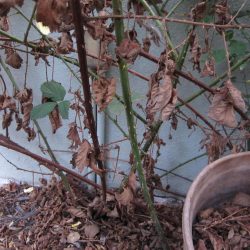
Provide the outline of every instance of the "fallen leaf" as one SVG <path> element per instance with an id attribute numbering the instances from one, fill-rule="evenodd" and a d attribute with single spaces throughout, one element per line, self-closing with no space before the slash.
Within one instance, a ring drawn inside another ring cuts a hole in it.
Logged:
<path id="1" fill-rule="evenodd" d="M 239 192 L 241 193 L 237 193 L 233 199 L 232 202 L 232 204 L 239 205 L 245 207 L 250 207 L 250 195 L 245 193 Z"/>
<path id="2" fill-rule="evenodd" d="M 229 240 L 233 238 L 235 233 L 234 234 L 234 230 L 232 227 L 228 233 L 228 237 L 227 237 Z"/>
<path id="3" fill-rule="evenodd" d="M 215 233 L 211 232 L 207 231 L 209 232 L 207 232 L 212 245 L 213 245 L 213 249 L 216 250 L 224 250 L 224 242 L 222 237 Z"/>
<path id="4" fill-rule="evenodd" d="M 83 210 L 79 209 L 80 208 L 70 207 L 71 208 L 67 209 L 67 213 L 68 212 L 72 215 L 78 218 L 84 218 L 85 216 L 85 212 L 84 214 Z"/>
<path id="5" fill-rule="evenodd" d="M 203 240 L 199 239 L 198 244 L 197 242 L 196 250 L 207 250 L 205 243 Z"/>
<path id="6" fill-rule="evenodd" d="M 100 231 L 100 230 L 99 226 L 95 224 L 90 224 L 92 225 L 86 225 L 84 228 L 84 232 L 87 238 L 94 238 Z"/>
<path id="7" fill-rule="evenodd" d="M 70 232 L 68 236 L 67 237 L 67 242 L 72 244 L 79 240 L 80 238 L 80 234 L 77 232 Z"/>
<path id="8" fill-rule="evenodd" d="M 107 211 L 107 216 L 113 218 L 118 218 L 119 216 L 119 214 L 116 205 L 115 208 L 112 210 L 108 212 Z"/>

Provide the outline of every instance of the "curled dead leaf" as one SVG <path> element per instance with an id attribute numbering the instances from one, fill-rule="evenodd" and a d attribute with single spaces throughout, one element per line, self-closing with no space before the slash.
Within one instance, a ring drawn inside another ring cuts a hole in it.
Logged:
<path id="1" fill-rule="evenodd" d="M 107 79 L 109 78 L 99 78 L 93 82 L 92 88 L 93 88 L 94 99 L 99 108 L 100 111 L 104 110 L 112 100 L 116 92 L 116 82 L 115 78 Z"/>
<path id="2" fill-rule="evenodd" d="M 125 187 L 127 188 L 124 188 L 123 192 L 119 194 L 120 193 L 115 193 L 115 197 L 119 204 L 119 205 L 128 206 L 130 204 L 134 197 L 134 195 L 130 187 Z"/>
<path id="3" fill-rule="evenodd" d="M 215 76 L 215 62 L 214 58 L 209 58 L 211 59 L 206 60 L 204 66 L 204 67 L 201 74 L 204 77 L 211 76 Z"/>
<path id="4" fill-rule="evenodd" d="M 57 31 L 60 26 L 63 20 L 67 14 L 67 11 L 69 7 L 69 1 L 67 0 L 38 0 L 37 5 L 37 11 L 36 18 L 37 22 L 42 22 L 44 26 L 48 26 L 49 27 L 51 31 Z"/>
<path id="5" fill-rule="evenodd" d="M 132 190 L 135 194 L 136 191 L 137 185 L 136 177 L 136 174 L 133 172 L 129 175 L 128 180 L 128 185 Z"/>
<path id="6" fill-rule="evenodd" d="M 7 54 L 5 62 L 7 62 L 5 63 L 16 69 L 19 69 L 21 67 L 23 60 L 17 52 L 13 51 L 12 53 Z"/>
<path id="7" fill-rule="evenodd" d="M 4 129 L 5 129 L 9 127 L 12 121 L 12 117 L 13 111 L 9 111 L 11 112 L 5 112 L 7 113 L 3 114 L 2 127 Z"/>
<path id="8" fill-rule="evenodd" d="M 2 105 L 2 109 L 10 108 L 8 109 L 15 111 L 16 109 L 16 103 L 13 97 L 9 96 L 5 96 L 4 94 L 4 100 Z"/>
<path id="9" fill-rule="evenodd" d="M 6 16 L 2 16 L 4 17 L 0 17 L 0 27 L 3 31 L 7 32 L 9 30 L 9 26 L 8 17 Z"/>
<path id="10" fill-rule="evenodd" d="M 1 0 L 0 3 L 0 16 L 6 16 L 8 13 L 11 7 L 15 7 L 13 6 L 17 5 L 21 7 L 23 4 L 24 0 Z"/>
<path id="11" fill-rule="evenodd" d="M 33 98 L 32 89 L 28 89 L 26 88 L 18 92 L 16 96 L 19 101 L 20 101 L 21 105 L 21 111 L 23 115 L 23 120 L 22 127 L 26 127 L 29 125 L 30 121 L 30 114 L 33 107 Z"/>
<path id="12" fill-rule="evenodd" d="M 84 232 L 87 238 L 94 238 L 100 231 L 100 230 L 99 226 L 95 224 L 90 224 L 92 225 L 86 225 L 84 228 Z"/>
<path id="13" fill-rule="evenodd" d="M 211 106 L 209 108 L 208 116 L 212 119 L 219 123 L 219 124 L 234 128 L 235 127 L 237 126 L 237 122 L 236 117 L 232 103 L 229 102 L 228 97 L 228 88 L 224 86 L 216 92 L 213 98 Z"/>
<path id="14" fill-rule="evenodd" d="M 133 63 L 136 59 L 139 54 L 140 50 L 141 52 L 141 47 L 139 43 L 137 42 L 126 38 L 126 39 L 123 40 L 119 46 L 119 47 L 116 48 L 116 53 L 119 58 L 123 58 L 125 60 L 129 63 Z"/>
<path id="15" fill-rule="evenodd" d="M 57 47 L 56 51 L 58 52 L 56 53 L 63 54 L 67 54 L 73 51 L 74 51 L 73 46 L 73 41 L 69 32 L 62 32 L 61 35 L 60 42 Z"/>
<path id="16" fill-rule="evenodd" d="M 245 112 L 247 111 L 245 102 L 240 91 L 235 87 L 231 81 L 232 80 L 227 80 L 225 84 L 226 88 L 227 87 L 232 98 L 232 100 L 236 107 L 237 106 L 241 111 Z"/>
<path id="17" fill-rule="evenodd" d="M 90 163 L 89 154 L 91 151 L 91 146 L 89 142 L 88 141 L 84 139 L 82 143 L 80 145 L 76 156 L 75 163 L 76 166 L 79 170 L 81 172 L 83 171 L 84 167 L 89 166 Z"/>
<path id="18" fill-rule="evenodd" d="M 69 124 L 70 128 L 67 135 L 67 138 L 72 141 L 72 143 L 70 147 L 72 149 L 76 149 L 81 143 L 81 142 L 78 132 L 77 128 L 77 124 L 74 122 Z"/>
<path id="19" fill-rule="evenodd" d="M 56 133 L 57 129 L 61 127 L 62 125 L 61 119 L 58 107 L 56 106 L 53 111 L 49 114 L 49 118 L 52 128 L 52 132 L 55 133 Z"/>

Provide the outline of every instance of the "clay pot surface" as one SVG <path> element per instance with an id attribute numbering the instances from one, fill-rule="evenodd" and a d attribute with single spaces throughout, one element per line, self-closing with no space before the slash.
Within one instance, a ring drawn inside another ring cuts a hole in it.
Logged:
<path id="1" fill-rule="evenodd" d="M 203 169 L 193 182 L 187 194 L 185 201 L 183 210 L 182 225 L 184 245 L 184 250 L 194 250 L 192 235 L 192 224 L 199 211 L 205 208 L 216 205 L 218 203 L 228 199 L 237 193 L 242 192 L 250 194 L 250 152 L 243 152 L 245 153 L 232 154 L 222 158 L 210 164 Z"/>

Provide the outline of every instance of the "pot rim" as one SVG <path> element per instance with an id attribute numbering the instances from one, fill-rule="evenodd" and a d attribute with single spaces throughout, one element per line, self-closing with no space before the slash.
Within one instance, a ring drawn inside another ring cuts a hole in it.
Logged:
<path id="1" fill-rule="evenodd" d="M 184 246 L 188 247 L 183 249 L 188 250 L 194 250 L 192 234 L 192 230 L 190 230 L 190 226 L 189 213 L 191 206 L 191 201 L 193 196 L 194 196 L 197 184 L 211 171 L 216 167 L 222 163 L 228 161 L 228 160 L 238 158 L 244 156 L 250 156 L 250 152 L 240 152 L 242 153 L 237 153 L 228 155 L 221 158 L 207 165 L 197 176 L 191 185 L 186 196 L 184 205 L 183 209 L 182 220 L 182 226 L 183 234 Z M 191 227 L 192 229 L 192 224 Z"/>

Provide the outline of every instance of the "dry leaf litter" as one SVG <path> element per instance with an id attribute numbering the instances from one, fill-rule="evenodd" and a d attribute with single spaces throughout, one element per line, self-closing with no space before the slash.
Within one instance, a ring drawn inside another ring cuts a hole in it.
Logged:
<path id="1" fill-rule="evenodd" d="M 133 203 L 127 204 L 124 199 L 126 191 L 122 191 L 119 202 L 114 196 L 108 195 L 106 204 L 102 203 L 102 198 L 94 191 L 90 192 L 74 183 L 72 192 L 69 193 L 64 190 L 63 185 L 54 178 L 48 183 L 42 179 L 42 187 L 33 187 L 26 185 L 19 185 L 15 183 L 8 184 L 0 188 L 0 249 L 41 250 L 50 249 L 57 250 L 65 250 L 82 249 L 89 250 L 94 249 L 123 250 L 127 249 L 131 250 L 136 249 L 161 249 L 161 244 L 146 209 L 146 205 L 141 198 L 136 198 Z M 182 249 L 181 215 L 182 209 L 182 205 L 173 204 L 171 205 L 157 205 L 157 210 L 163 227 L 172 249 Z M 127 206 L 122 205 L 123 201 Z"/>

